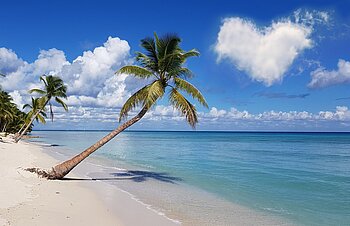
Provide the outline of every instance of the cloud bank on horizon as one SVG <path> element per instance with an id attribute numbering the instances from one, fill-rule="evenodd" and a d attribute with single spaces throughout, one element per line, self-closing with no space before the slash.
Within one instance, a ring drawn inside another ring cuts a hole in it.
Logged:
<path id="1" fill-rule="evenodd" d="M 72 61 L 68 61 L 64 52 L 55 48 L 40 51 L 37 59 L 33 62 L 27 62 L 10 49 L 0 47 L 0 71 L 8 75 L 0 80 L 2 87 L 11 94 L 16 104 L 20 107 L 29 100 L 30 96 L 27 91 L 32 88 L 41 86 L 39 76 L 46 74 L 53 74 L 61 76 L 68 86 L 68 98 L 67 103 L 70 107 L 69 113 L 65 113 L 62 109 L 55 107 L 57 113 L 56 120 L 60 122 L 44 128 L 95 129 L 97 121 L 102 123 L 102 127 L 108 129 L 114 127 L 118 117 L 119 110 L 130 95 L 145 83 L 128 75 L 114 75 L 115 71 L 126 64 L 133 63 L 128 42 L 117 37 L 108 37 L 106 42 L 90 51 L 86 51 Z M 238 17 L 225 18 L 222 23 L 214 49 L 218 56 L 219 61 L 227 59 L 239 70 L 244 71 L 253 80 L 268 86 L 281 83 L 295 61 L 305 51 L 314 47 L 313 33 L 315 24 L 323 24 L 329 22 L 329 15 L 325 12 L 314 11 L 306 12 L 296 11 L 293 18 L 283 18 L 273 22 L 270 26 L 261 28 L 252 21 Z M 252 113 L 245 110 L 240 111 L 236 108 L 222 109 L 218 106 L 212 106 L 209 112 L 199 112 L 199 129 L 268 130 L 282 130 L 286 128 L 292 130 L 307 130 L 327 129 L 330 124 L 335 123 L 341 128 L 348 128 L 350 124 L 350 112 L 347 106 L 338 105 L 332 110 L 325 110 L 317 112 L 299 111 L 276 111 L 272 110 Z M 350 62 L 340 59 L 336 70 L 329 70 L 321 66 L 310 73 L 311 82 L 304 85 L 314 89 L 350 82 Z M 148 129 L 156 127 L 161 129 L 165 125 L 172 125 L 176 128 L 186 129 L 185 122 L 178 112 L 170 106 L 158 105 L 151 110 L 140 124 L 140 128 Z M 303 99 L 311 94 L 308 93 L 299 94 L 271 93 L 261 92 L 255 95 L 268 98 Z M 75 123 L 73 128 L 71 122 Z"/>

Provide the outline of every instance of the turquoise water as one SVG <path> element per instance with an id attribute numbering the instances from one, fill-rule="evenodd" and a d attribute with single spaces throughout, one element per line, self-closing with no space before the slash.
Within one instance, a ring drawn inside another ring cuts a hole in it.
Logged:
<path id="1" fill-rule="evenodd" d="M 166 172 L 173 176 L 180 177 L 186 183 L 216 194 L 227 200 L 289 219 L 301 225 L 350 225 L 350 133 L 270 133 L 204 132 L 123 132 L 94 155 L 143 167 L 156 172 Z M 34 131 L 32 134 L 42 136 L 41 140 L 47 143 L 63 145 L 69 148 L 73 152 L 79 152 L 103 136 L 108 132 L 44 131 Z"/>

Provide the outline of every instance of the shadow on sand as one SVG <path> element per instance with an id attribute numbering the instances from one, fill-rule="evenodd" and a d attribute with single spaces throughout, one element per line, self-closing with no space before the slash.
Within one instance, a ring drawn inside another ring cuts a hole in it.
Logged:
<path id="1" fill-rule="evenodd" d="M 142 182 L 146 181 L 150 179 L 156 180 L 161 182 L 170 183 L 174 184 L 175 183 L 182 180 L 181 178 L 177 177 L 170 176 L 168 173 L 160 173 L 148 171 L 132 170 L 131 170 L 123 172 L 111 173 L 109 174 L 113 177 L 103 178 L 64 178 L 61 180 L 70 181 L 111 181 L 116 180 L 114 181 L 123 180 L 130 180 L 136 182 Z"/>

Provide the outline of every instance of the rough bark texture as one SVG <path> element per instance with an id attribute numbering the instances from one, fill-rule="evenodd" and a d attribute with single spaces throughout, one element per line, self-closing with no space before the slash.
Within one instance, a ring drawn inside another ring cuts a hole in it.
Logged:
<path id="1" fill-rule="evenodd" d="M 132 125 L 137 122 L 144 116 L 148 109 L 147 108 L 143 108 L 139 113 L 139 114 L 134 117 L 126 122 L 94 144 L 81 153 L 70 159 L 53 167 L 50 171 L 45 173 L 41 172 L 39 175 L 48 179 L 61 179 L 66 175 L 75 167 L 82 161 L 113 138 L 121 132 Z M 32 169 L 30 170 L 34 170 L 36 169 Z"/>

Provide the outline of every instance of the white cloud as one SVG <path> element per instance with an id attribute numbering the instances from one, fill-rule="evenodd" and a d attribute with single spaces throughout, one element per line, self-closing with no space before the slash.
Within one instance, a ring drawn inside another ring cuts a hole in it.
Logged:
<path id="1" fill-rule="evenodd" d="M 302 131 L 308 130 L 312 131 L 349 130 L 350 120 L 350 109 L 346 106 L 337 106 L 334 111 L 320 111 L 315 113 L 304 111 L 267 111 L 253 114 L 245 110 L 240 110 L 233 108 L 226 110 L 212 107 L 209 112 L 198 112 L 198 118 L 199 120 L 198 129 L 225 130 L 279 130 Z M 112 129 L 118 126 L 119 108 L 98 108 L 92 107 L 72 106 L 67 114 L 62 108 L 55 107 L 56 114 L 55 118 L 58 123 L 45 125 L 45 128 L 52 126 L 52 128 L 96 129 L 96 125 L 100 129 Z M 171 106 L 158 105 L 153 108 L 137 123 L 131 129 L 169 129 L 173 130 L 184 129 L 190 129 L 186 122 L 185 118 L 176 110 Z M 129 118 L 137 114 L 137 110 L 131 112 Z M 74 121 L 74 126 L 70 123 Z"/>
<path id="2" fill-rule="evenodd" d="M 216 118 L 226 115 L 227 112 L 224 110 L 218 110 L 217 108 L 213 107 L 212 106 L 211 110 L 210 110 L 208 115 L 212 117 Z"/>
<path id="3" fill-rule="evenodd" d="M 24 65 L 24 64 L 23 60 L 18 58 L 15 52 L 14 53 L 11 49 L 1 48 L 0 49 L 0 72 L 4 74 L 7 74 L 15 71 L 20 67 Z"/>
<path id="4" fill-rule="evenodd" d="M 207 113 L 199 113 L 201 119 L 205 121 L 208 120 L 215 120 L 219 119 L 227 121 L 289 121 L 295 121 L 299 120 L 304 121 L 317 120 L 350 121 L 350 112 L 347 106 L 337 106 L 335 111 L 321 111 L 317 113 L 312 113 L 305 111 L 291 111 L 287 112 L 281 111 L 273 111 L 273 110 L 255 114 L 250 113 L 246 110 L 240 111 L 236 108 L 232 108 L 228 111 L 222 109 L 220 110 L 214 107 Z"/>
<path id="5" fill-rule="evenodd" d="M 69 90 L 70 94 L 87 95 L 91 95 L 96 96 L 105 85 L 106 80 L 111 78 L 116 70 L 123 65 L 130 62 L 129 53 L 130 47 L 126 41 L 116 38 L 109 37 L 107 41 L 101 46 L 96 48 L 92 51 L 85 51 L 82 56 L 77 57 L 71 64 L 63 66 L 60 73 L 65 81 L 70 85 Z"/>
<path id="6" fill-rule="evenodd" d="M 313 30 L 313 25 L 319 20 L 323 21 L 328 20 L 328 14 L 324 12 L 315 13 L 317 12 L 296 13 L 294 20 L 290 19 L 282 19 L 273 23 L 268 27 L 259 28 L 251 21 L 237 17 L 225 18 L 218 34 L 217 41 L 215 45 L 215 50 L 218 55 L 218 60 L 227 59 L 231 61 L 238 69 L 246 72 L 253 80 L 264 83 L 265 85 L 270 86 L 278 82 L 282 81 L 283 77 L 294 61 L 300 54 L 304 50 L 312 47 L 311 34 Z"/>
<path id="7" fill-rule="evenodd" d="M 21 60 L 13 51 L 5 48 L 0 48 L 0 70 L 3 65 L 8 65 L 5 71 L 9 72 L 6 77 L 2 79 L 2 87 L 8 91 L 17 91 L 16 95 L 20 95 L 24 102 L 29 101 L 29 96 L 27 91 L 32 88 L 42 87 L 39 77 L 44 74 L 53 74 L 58 75 L 63 78 L 68 87 L 68 96 L 67 104 L 75 106 L 81 105 L 85 106 L 106 107 L 120 107 L 136 88 L 141 88 L 144 82 L 136 79 L 131 76 L 114 74 L 117 69 L 126 64 L 132 63 L 129 52 L 130 48 L 127 42 L 118 38 L 109 37 L 107 41 L 101 46 L 97 47 L 92 51 L 86 51 L 71 62 L 67 60 L 64 52 L 55 48 L 47 50 L 41 50 L 37 58 L 32 64 Z"/>
<path id="8" fill-rule="evenodd" d="M 13 103 L 14 103 L 20 108 L 18 109 L 22 109 L 22 108 L 25 103 L 24 104 L 23 99 L 19 92 L 16 90 L 14 91 L 9 93 L 9 94 L 12 98 L 13 99 Z"/>
<path id="9" fill-rule="evenodd" d="M 320 67 L 311 73 L 311 77 L 312 79 L 308 85 L 308 87 L 313 88 L 322 88 L 334 85 L 346 83 L 350 83 L 350 62 L 342 59 L 339 59 L 338 64 L 338 66 L 337 70 L 335 70 L 329 71 L 322 67 Z"/>
<path id="10" fill-rule="evenodd" d="M 335 120 L 346 121 L 350 120 L 350 112 L 348 108 L 349 107 L 343 106 L 337 106 L 335 112 L 327 111 L 322 111 L 318 114 L 317 118 L 327 120 Z"/>

